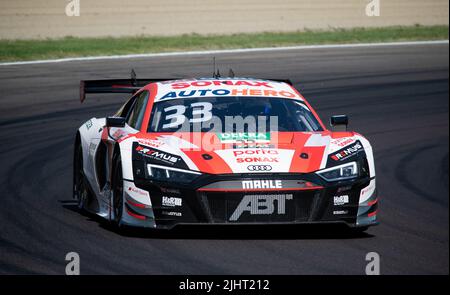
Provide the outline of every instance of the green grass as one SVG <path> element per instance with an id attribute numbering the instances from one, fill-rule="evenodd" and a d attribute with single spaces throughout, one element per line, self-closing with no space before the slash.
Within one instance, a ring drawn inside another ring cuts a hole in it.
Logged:
<path id="1" fill-rule="evenodd" d="M 21 61 L 73 57 L 130 54 L 168 52 L 198 50 L 269 47 L 320 44 L 379 42 L 408 41 L 448 39 L 449 30 L 448 26 L 414 26 L 412 27 L 394 27 L 366 29 L 362 28 L 350 29 L 338 29 L 326 31 L 309 30 L 301 32 L 281 33 L 267 33 L 220 35 L 199 35 L 195 34 L 170 37 L 149 36 L 114 38 L 110 37 L 100 38 L 82 38 L 68 37 L 60 39 L 32 40 L 0 40 L 0 62 Z"/>

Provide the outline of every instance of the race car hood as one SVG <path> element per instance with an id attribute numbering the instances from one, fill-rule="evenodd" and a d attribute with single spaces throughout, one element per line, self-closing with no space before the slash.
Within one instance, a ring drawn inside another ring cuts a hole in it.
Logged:
<path id="1" fill-rule="evenodd" d="M 363 149 L 359 135 L 352 132 L 326 132 L 282 132 L 257 134 L 259 133 L 237 133 L 233 134 L 221 133 L 178 133 L 174 134 L 160 133 L 140 133 L 135 135 L 133 147 L 133 152 L 143 154 L 152 164 L 196 171 L 213 174 L 248 173 L 307 173 L 316 171 L 337 163 L 356 152 Z"/>

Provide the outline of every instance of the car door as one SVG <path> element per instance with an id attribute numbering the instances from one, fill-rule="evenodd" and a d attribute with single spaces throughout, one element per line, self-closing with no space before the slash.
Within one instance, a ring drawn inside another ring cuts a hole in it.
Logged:
<path id="1" fill-rule="evenodd" d="M 116 140 L 120 138 L 120 135 L 134 130 L 128 127 L 124 128 L 106 128 L 105 125 L 106 124 L 105 119 L 99 119 L 96 128 L 96 133 L 90 138 L 89 149 L 89 156 L 88 165 L 94 168 L 94 174 L 91 182 L 96 184 L 93 188 L 97 189 L 97 194 L 99 198 L 99 207 L 108 206 L 110 185 L 109 181 L 110 179 L 110 170 L 113 148 Z M 130 114 L 132 110 L 138 95 L 134 95 L 113 115 L 119 117 L 126 117 Z"/>
<path id="2" fill-rule="evenodd" d="M 125 136 L 139 132 L 140 125 L 142 122 L 149 94 L 150 93 L 145 90 L 138 93 L 129 100 L 115 115 L 126 118 L 126 123 L 124 127 L 112 127 L 108 128 L 104 127 L 100 146 L 94 160 L 96 168 L 98 181 L 102 200 L 103 198 L 104 203 L 109 204 L 110 190 L 110 183 L 112 172 L 111 170 L 115 143 Z"/>

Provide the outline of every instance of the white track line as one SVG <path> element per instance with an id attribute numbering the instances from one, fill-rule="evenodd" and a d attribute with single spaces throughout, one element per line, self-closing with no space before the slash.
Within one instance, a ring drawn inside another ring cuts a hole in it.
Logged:
<path id="1" fill-rule="evenodd" d="M 133 54 L 125 55 L 98 56 L 54 59 L 17 62 L 10 62 L 0 63 L 0 66 L 25 65 L 71 62 L 76 61 L 87 61 L 106 60 L 123 59 L 146 58 L 181 56 L 204 55 L 220 54 L 241 53 L 261 52 L 278 51 L 313 49 L 327 49 L 371 47 L 401 46 L 422 45 L 445 44 L 449 44 L 449 40 L 439 40 L 435 41 L 425 41 L 403 42 L 375 43 L 344 44 L 324 45 L 309 45 L 301 46 L 279 47 L 260 48 L 238 49 L 217 50 L 205 51 L 172 52 L 164 53 Z"/>

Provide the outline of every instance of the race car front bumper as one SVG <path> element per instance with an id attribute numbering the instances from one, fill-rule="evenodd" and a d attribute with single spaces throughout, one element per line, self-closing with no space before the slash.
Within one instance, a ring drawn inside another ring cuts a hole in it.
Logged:
<path id="1" fill-rule="evenodd" d="M 143 178 L 135 177 L 134 184 L 138 189 L 148 192 L 151 206 L 144 206 L 135 200 L 127 199 L 125 224 L 132 226 L 166 229 L 170 229 L 178 225 L 187 224 L 215 224 L 219 225 L 254 224 L 288 224 L 343 223 L 353 227 L 365 227 L 377 224 L 376 214 L 378 205 L 374 179 L 367 177 L 333 183 L 328 183 L 315 174 L 293 174 L 257 174 L 203 175 L 194 182 L 188 185 L 182 185 L 177 183 L 159 182 Z M 243 188 L 243 182 L 261 184 L 257 188 L 251 187 Z M 273 185 L 279 182 L 279 186 Z"/>

